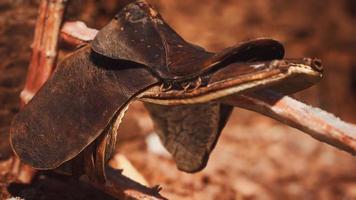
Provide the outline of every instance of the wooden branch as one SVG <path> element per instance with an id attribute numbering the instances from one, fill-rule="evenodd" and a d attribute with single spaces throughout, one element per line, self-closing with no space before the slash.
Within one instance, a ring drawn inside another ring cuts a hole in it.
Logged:
<path id="1" fill-rule="evenodd" d="M 77 46 L 89 42 L 94 38 L 98 31 L 99 30 L 88 28 L 86 24 L 80 21 L 76 21 L 74 22 L 66 22 L 63 26 L 61 32 L 61 37 L 70 44 L 73 45 Z"/>
<path id="2" fill-rule="evenodd" d="M 144 185 L 148 186 L 149 184 L 147 180 L 145 178 L 123 154 L 119 153 L 115 153 L 110 160 L 108 164 L 108 165 L 114 169 L 118 170 L 122 170 L 122 175 L 123 175 L 143 185 Z"/>
<path id="3" fill-rule="evenodd" d="M 243 108 L 263 114 L 290 126 L 300 130 L 318 140 L 350 153 L 350 154 L 355 155 L 356 151 L 356 126 L 352 124 L 343 121 L 331 114 L 323 110 L 305 104 L 290 97 L 279 94 L 272 91 L 267 91 L 254 96 L 240 95 L 235 95 L 224 99 L 223 102 L 234 106 Z"/>
<path id="4" fill-rule="evenodd" d="M 34 40 L 31 46 L 32 50 L 32 54 L 27 76 L 24 88 L 20 94 L 21 104 L 23 106 L 30 100 L 43 84 L 49 77 L 55 67 L 57 55 L 57 46 L 58 42 L 59 32 L 63 19 L 65 8 L 67 4 L 67 0 L 41 0 L 39 9 L 39 13 L 35 29 Z"/>
<path id="5" fill-rule="evenodd" d="M 121 171 L 114 169 L 110 167 L 107 167 L 106 170 L 107 177 L 106 184 L 98 184 L 90 182 L 93 186 L 115 197 L 119 197 L 119 199 L 133 199 L 138 200 L 142 199 L 153 200 L 165 200 L 166 198 L 160 195 L 159 192 L 162 189 L 158 186 L 150 188 L 139 183 L 121 174 Z"/>
<path id="6" fill-rule="evenodd" d="M 225 103 L 235 106 L 255 111 L 268 116 L 288 125 L 304 132 L 318 140 L 350 153 L 350 154 L 355 155 L 356 149 L 356 126 L 343 121 L 331 114 L 318 108 L 314 108 L 287 96 L 283 96 L 271 91 L 266 93 L 262 93 L 258 95 L 251 96 L 243 95 L 236 95 L 228 97 L 222 100 Z M 62 38 L 70 44 L 73 44 L 70 39 L 71 34 L 77 40 L 82 38 L 86 38 L 81 41 L 88 41 L 87 33 L 94 31 L 91 30 L 86 30 L 81 26 L 77 26 L 77 23 L 66 24 L 67 29 L 62 29 L 61 34 L 67 36 Z M 76 30 L 83 29 L 74 33 L 66 31 L 69 30 L 68 26 L 73 26 L 70 30 Z M 92 33 L 92 38 L 93 40 L 94 36 Z"/>

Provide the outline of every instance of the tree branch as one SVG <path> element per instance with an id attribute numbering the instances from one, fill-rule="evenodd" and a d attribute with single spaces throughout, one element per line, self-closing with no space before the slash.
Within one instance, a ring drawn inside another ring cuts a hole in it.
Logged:
<path id="1" fill-rule="evenodd" d="M 355 155 L 356 151 L 356 126 L 345 122 L 325 111 L 305 104 L 290 97 L 279 94 L 272 91 L 268 91 L 254 96 L 240 95 L 232 96 L 224 99 L 224 103 L 234 106 L 254 111 L 270 117 L 290 126 L 300 130 L 318 140 L 350 153 L 350 154 Z"/>
<path id="2" fill-rule="evenodd" d="M 67 0 L 41 0 L 39 9 L 39 13 L 35 29 L 34 40 L 31 46 L 32 50 L 32 54 L 27 76 L 24 88 L 20 95 L 21 102 L 21 106 L 25 105 L 34 95 L 49 77 L 55 67 L 57 56 L 57 48 L 58 40 L 60 29 L 63 19 L 65 8 L 67 4 Z"/>
<path id="3" fill-rule="evenodd" d="M 95 36 L 98 32 L 98 30 L 89 28 L 86 25 L 86 24 L 80 21 L 77 21 L 73 22 L 66 22 L 63 26 L 61 32 L 61 38 L 62 38 L 68 43 L 75 46 L 80 45 L 84 43 L 90 42 Z"/>
<path id="4" fill-rule="evenodd" d="M 356 151 L 356 126 L 343 121 L 331 114 L 318 108 L 314 108 L 290 97 L 281 95 L 274 92 L 271 91 L 252 96 L 244 95 L 236 95 L 225 98 L 222 101 L 233 106 L 248 109 L 266 115 L 294 128 L 298 129 L 318 140 L 350 153 L 350 154 L 355 155 Z M 79 22 L 66 23 L 64 27 L 67 27 L 61 30 L 61 35 L 65 41 L 70 44 L 74 44 L 70 38 L 72 37 L 76 40 L 87 42 L 93 39 L 95 35 L 93 29 L 88 29 Z M 87 38 L 89 34 L 93 38 Z"/>
<path id="5" fill-rule="evenodd" d="M 139 183 L 123 175 L 120 170 L 114 169 L 110 167 L 106 168 L 107 179 L 105 184 L 99 184 L 90 182 L 93 186 L 105 192 L 106 193 L 111 195 L 120 199 L 133 199 L 137 200 L 141 199 L 150 200 L 166 200 L 166 198 L 160 195 L 159 192 L 162 189 L 158 186 L 150 188 Z"/>

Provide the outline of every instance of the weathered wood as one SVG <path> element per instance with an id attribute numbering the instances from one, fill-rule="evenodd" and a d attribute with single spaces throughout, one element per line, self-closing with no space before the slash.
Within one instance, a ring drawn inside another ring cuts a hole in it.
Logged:
<path id="1" fill-rule="evenodd" d="M 89 42 L 93 39 L 98 32 L 98 30 L 89 28 L 86 25 L 86 24 L 80 21 L 75 21 L 71 22 L 65 22 L 61 30 L 61 37 L 72 45 L 80 45 L 84 43 Z"/>
<path id="2" fill-rule="evenodd" d="M 337 117 L 323 110 L 307 105 L 288 96 L 283 96 L 272 91 L 266 92 L 251 96 L 245 95 L 239 95 L 231 96 L 225 99 L 224 98 L 224 103 L 254 111 L 263 114 L 290 126 L 300 130 L 318 140 L 350 153 L 355 156 L 356 152 L 356 126 L 352 124 L 343 121 Z"/>
<path id="3" fill-rule="evenodd" d="M 162 189 L 158 186 L 150 188 L 139 183 L 121 174 L 121 171 L 114 169 L 110 167 L 107 167 L 106 170 L 107 177 L 106 184 L 98 184 L 91 182 L 92 185 L 108 194 L 109 194 L 115 197 L 119 197 L 119 199 L 132 199 L 137 200 L 141 199 L 154 200 L 165 200 L 166 198 L 160 195 L 159 192 Z"/>
<path id="4" fill-rule="evenodd" d="M 65 9 L 67 4 L 67 0 L 42 0 L 40 3 L 38 19 L 37 19 L 35 31 L 34 40 L 31 46 L 32 50 L 32 54 L 25 85 L 20 95 L 21 101 L 22 106 L 26 104 L 34 95 L 43 84 L 49 77 L 55 67 L 57 56 L 57 48 L 58 44 L 59 32 L 63 19 Z"/>

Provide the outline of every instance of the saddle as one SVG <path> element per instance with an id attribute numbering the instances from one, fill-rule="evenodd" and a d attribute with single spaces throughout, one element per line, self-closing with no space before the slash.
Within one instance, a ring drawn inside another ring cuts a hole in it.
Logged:
<path id="1" fill-rule="evenodd" d="M 233 94 L 255 91 L 259 89 L 273 88 L 286 94 L 309 87 L 320 79 L 321 65 L 313 59 L 283 60 L 284 48 L 279 42 L 271 39 L 259 39 L 242 43 L 216 53 L 209 52 L 182 39 L 146 1 L 136 1 L 123 7 L 113 20 L 100 31 L 91 43 L 79 49 L 60 62 L 52 76 L 34 97 L 14 119 L 10 130 L 12 147 L 21 160 L 35 168 L 47 170 L 61 168 L 76 174 L 86 174 L 94 179 L 105 181 L 105 163 L 109 158 L 115 146 L 116 131 L 130 103 L 135 100 L 144 101 L 164 146 L 172 153 L 179 169 L 188 172 L 195 172 L 204 168 L 221 132 L 227 121 L 232 110 L 231 106 L 220 103 L 217 99 Z"/>
<path id="2" fill-rule="evenodd" d="M 257 40 L 252 42 L 243 43 L 226 49 L 218 53 L 209 52 L 198 46 L 190 44 L 183 39 L 169 26 L 165 22 L 159 14 L 151 7 L 143 1 L 138 1 L 124 7 L 109 24 L 104 27 L 97 35 L 92 44 L 92 49 L 97 53 L 112 59 L 117 59 L 130 61 L 141 64 L 147 67 L 162 80 L 174 80 L 185 79 L 196 76 L 207 71 L 220 66 L 224 66 L 238 61 L 242 62 L 246 61 L 267 60 L 272 58 L 279 59 L 283 58 L 284 54 L 284 48 L 280 43 L 274 40 L 266 39 Z"/>

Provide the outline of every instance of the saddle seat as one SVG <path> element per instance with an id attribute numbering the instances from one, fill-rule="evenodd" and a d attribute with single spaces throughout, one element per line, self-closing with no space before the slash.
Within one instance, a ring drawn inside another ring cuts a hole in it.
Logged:
<path id="1" fill-rule="evenodd" d="M 137 1 L 127 5 L 117 14 L 113 20 L 100 31 L 92 42 L 92 50 L 97 53 L 105 57 L 133 62 L 144 65 L 162 80 L 165 81 L 173 80 L 174 81 L 192 78 L 207 71 L 228 65 L 235 62 L 240 62 L 257 61 L 275 59 L 282 59 L 284 55 L 284 46 L 277 41 L 270 39 L 258 39 L 242 43 L 225 49 L 217 53 L 207 51 L 200 47 L 187 42 L 174 31 L 151 6 L 144 1 Z"/>

